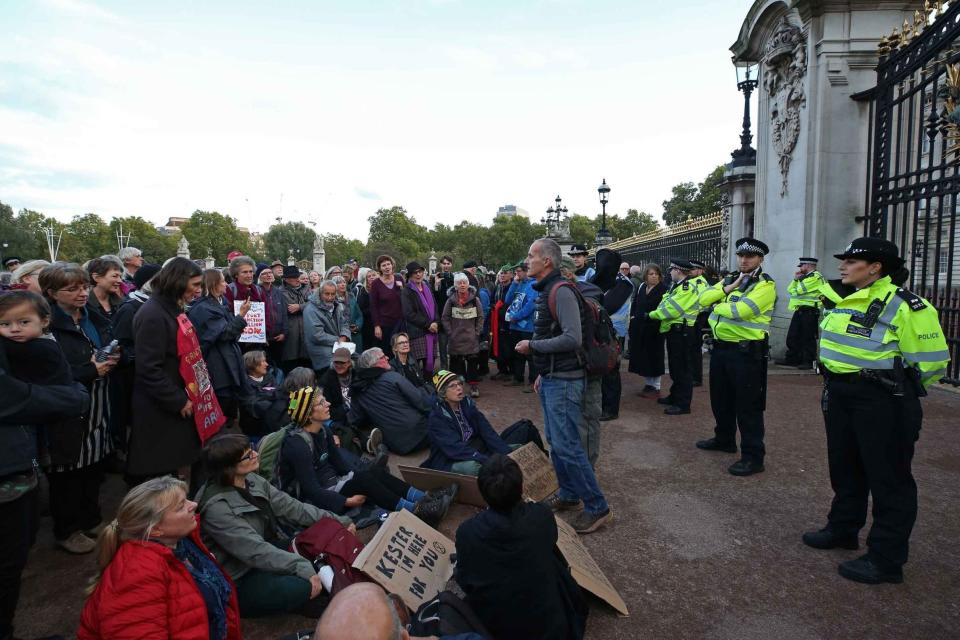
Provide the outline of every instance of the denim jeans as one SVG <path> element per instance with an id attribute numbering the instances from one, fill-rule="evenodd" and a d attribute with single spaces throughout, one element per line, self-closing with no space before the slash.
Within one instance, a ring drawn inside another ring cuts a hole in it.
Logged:
<path id="1" fill-rule="evenodd" d="M 560 497 L 565 500 L 583 499 L 585 510 L 590 513 L 601 513 L 609 508 L 597 481 L 581 442 L 579 430 L 585 386 L 585 379 L 564 379 L 549 377 L 541 377 L 540 398 L 544 416 L 546 435 L 551 448 L 551 457 L 558 479 Z"/>

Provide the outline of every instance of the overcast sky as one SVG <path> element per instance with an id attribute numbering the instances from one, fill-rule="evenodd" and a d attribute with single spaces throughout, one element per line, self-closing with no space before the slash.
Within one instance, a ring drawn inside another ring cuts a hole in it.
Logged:
<path id="1" fill-rule="evenodd" d="M 747 0 L 585 0 L 205 1 L 9 0 L 0 3 L 0 202 L 44 211 L 64 220 L 91 210 L 105 216 L 140 215 L 156 223 L 200 209 L 228 213 L 253 230 L 263 231 L 277 218 L 317 222 L 317 230 L 366 239 L 367 217 L 381 207 L 402 205 L 423 224 L 490 221 L 500 205 L 511 203 L 528 210 L 537 221 L 559 192 L 572 213 L 599 214 L 597 187 L 604 177 L 611 187 L 609 212 L 637 208 L 658 215 L 674 183 L 700 180 L 737 146 L 742 106 L 729 51 L 751 2 Z"/>

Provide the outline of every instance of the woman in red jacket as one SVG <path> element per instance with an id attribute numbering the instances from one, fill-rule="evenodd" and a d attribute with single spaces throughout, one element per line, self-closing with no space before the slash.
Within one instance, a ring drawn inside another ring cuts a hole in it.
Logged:
<path id="1" fill-rule="evenodd" d="M 78 640 L 168 640 L 239 640 L 241 636 L 238 605 L 234 586 L 200 540 L 195 503 L 186 499 L 186 484 L 170 476 L 152 479 L 132 489 L 122 501 L 116 518 L 101 533 L 98 542 L 100 574 L 84 607 L 78 632 Z"/>

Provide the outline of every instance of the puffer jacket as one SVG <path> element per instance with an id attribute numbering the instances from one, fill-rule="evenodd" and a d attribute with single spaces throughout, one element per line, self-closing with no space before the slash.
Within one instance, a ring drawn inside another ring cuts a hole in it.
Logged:
<path id="1" fill-rule="evenodd" d="M 433 397 L 426 389 L 414 386 L 401 373 L 376 367 L 356 369 L 351 386 L 351 407 L 347 415 L 351 426 L 373 425 L 381 429 L 384 441 L 391 452 L 403 455 L 425 447 L 427 443 L 427 416 L 433 404 Z"/>
<path id="2" fill-rule="evenodd" d="M 469 286 L 466 302 L 461 305 L 455 287 L 448 290 L 448 296 L 441 319 L 444 330 L 448 335 L 448 354 L 462 356 L 476 355 L 480 351 L 479 340 L 484 322 L 484 315 L 481 302 L 477 295 L 476 287 Z"/>
<path id="3" fill-rule="evenodd" d="M 123 543 L 104 572 L 98 585 L 85 604 L 77 634 L 78 640 L 166 640 L 170 638 L 181 640 L 207 640 L 210 636 L 205 602 L 189 571 L 168 547 L 155 542 L 131 540 Z M 232 590 L 227 611 L 227 640 L 240 640 L 241 632 L 236 589 L 231 584 Z M 209 552 L 200 539 L 198 525 L 189 537 L 205 554 Z"/>
<path id="4" fill-rule="evenodd" d="M 531 277 L 521 282 L 513 282 L 506 295 L 505 303 L 508 307 L 506 312 L 510 318 L 510 330 L 526 333 L 533 333 L 534 329 L 533 323 L 535 303 L 539 293 L 533 288 L 536 280 Z"/>
<path id="5" fill-rule="evenodd" d="M 464 432 L 447 402 L 438 399 L 428 418 L 428 433 L 430 440 L 430 456 L 422 463 L 420 467 L 445 471 L 450 471 L 454 463 L 465 461 L 485 462 L 489 456 L 478 451 L 464 436 Z M 464 418 L 473 430 L 473 438 L 480 438 L 490 452 L 506 455 L 510 453 L 510 447 L 492 427 L 487 419 L 470 398 L 465 398 L 460 404 L 460 409 Z"/>
<path id="6" fill-rule="evenodd" d="M 330 367 L 332 362 L 333 346 L 342 337 L 349 340 L 351 336 L 349 325 L 348 310 L 344 304 L 335 300 L 332 312 L 322 308 L 318 290 L 311 295 L 303 312 L 303 327 L 306 349 L 315 370 L 319 371 Z"/>
<path id="7" fill-rule="evenodd" d="M 253 569 L 284 575 L 294 575 L 309 581 L 317 572 L 308 560 L 296 553 L 280 549 L 263 538 L 270 522 L 268 514 L 249 502 L 233 487 L 226 487 L 210 480 L 200 488 L 196 497 L 199 507 L 203 540 L 228 575 L 235 581 Z M 345 526 L 351 525 L 351 520 L 299 501 L 272 486 L 268 481 L 256 474 L 248 474 L 246 487 L 254 497 L 266 499 L 279 523 L 302 529 L 325 517 L 333 518 Z"/>

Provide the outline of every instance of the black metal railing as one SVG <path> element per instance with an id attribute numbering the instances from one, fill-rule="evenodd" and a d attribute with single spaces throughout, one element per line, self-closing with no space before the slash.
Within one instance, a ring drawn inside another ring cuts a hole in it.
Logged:
<path id="1" fill-rule="evenodd" d="M 898 244 L 911 275 L 906 286 L 927 298 L 938 309 L 952 357 L 944 382 L 960 386 L 960 293 L 953 273 L 957 265 L 957 214 L 960 207 L 960 62 L 960 2 L 956 2 L 929 24 L 922 19 L 897 39 L 887 38 L 882 41 L 876 88 L 853 97 L 871 100 L 870 111 L 873 120 L 870 139 L 870 163 L 866 214 L 863 218 L 865 235 L 888 238 Z"/>
<path id="2" fill-rule="evenodd" d="M 671 258 L 698 259 L 715 268 L 726 265 L 720 265 L 722 217 L 717 213 L 669 227 L 612 243 L 608 247 L 619 251 L 624 261 L 643 266 L 650 263 L 656 263 L 665 270 Z"/>

